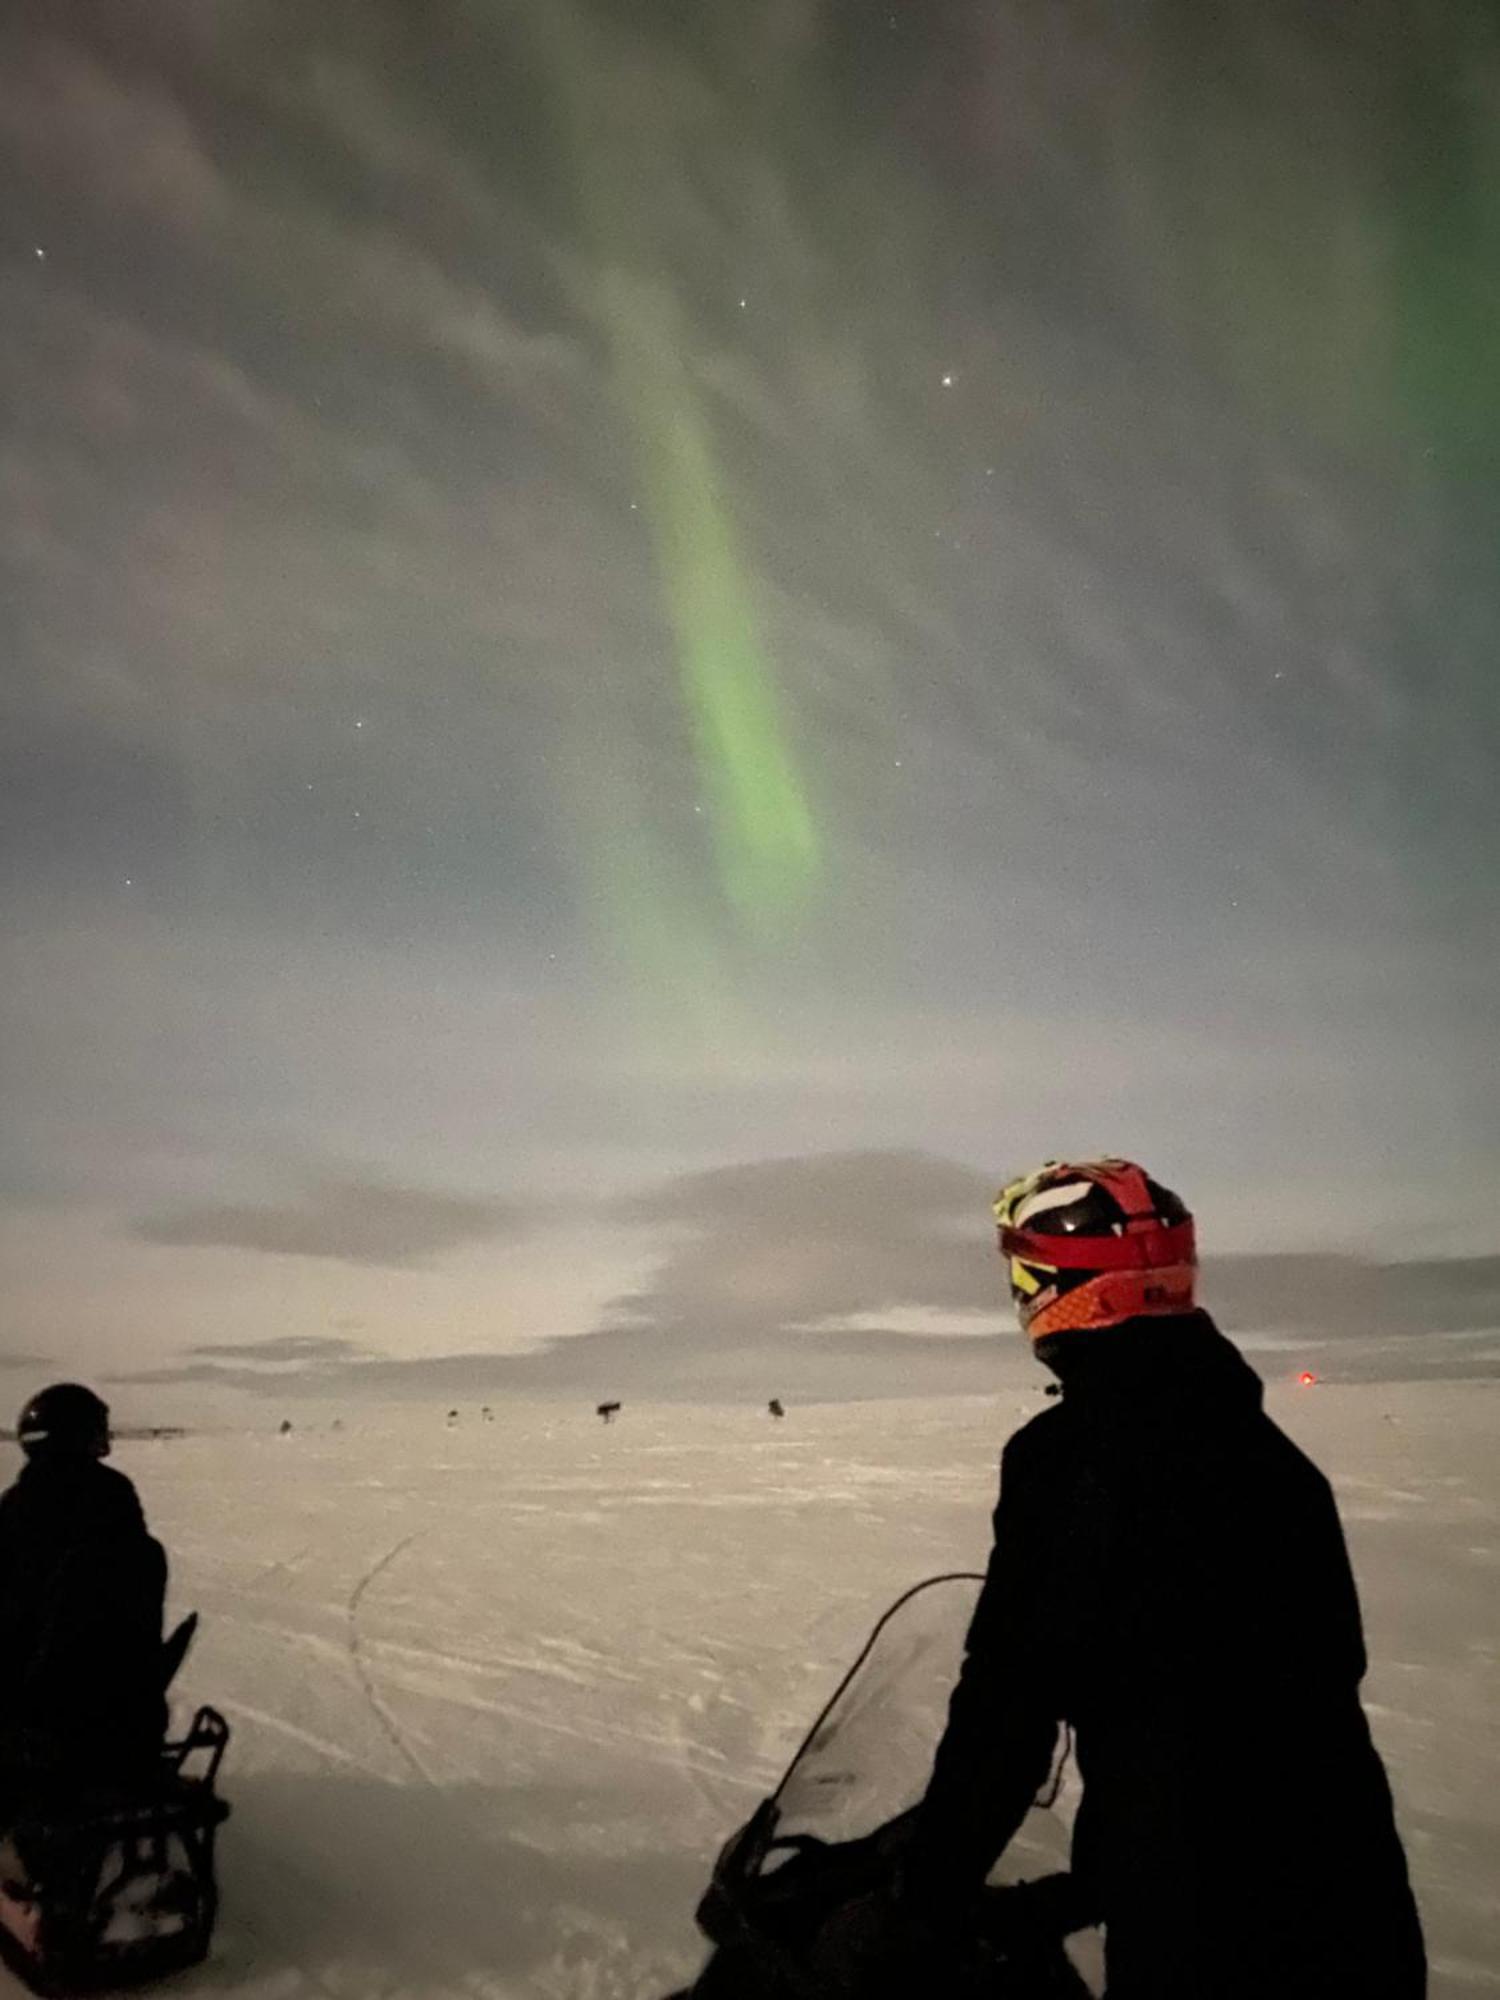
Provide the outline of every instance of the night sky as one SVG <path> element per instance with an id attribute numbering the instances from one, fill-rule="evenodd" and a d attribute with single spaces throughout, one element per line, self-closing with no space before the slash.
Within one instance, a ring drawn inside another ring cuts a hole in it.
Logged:
<path id="1" fill-rule="evenodd" d="M 1276 0 L 990 0 L 318 0 L 8 0 L 0 20 L 0 642 L 3 653 L 3 1387 L 59 1371 L 118 1381 L 121 1407 L 222 1408 L 232 1388 L 749 1390 L 980 1387 L 1002 1308 L 986 1196 L 1005 1174 L 1067 1151 L 1124 1151 L 1184 1192 L 1210 1253 L 1309 1253 L 1292 1320 L 1389 1296 L 1332 1259 L 1444 1260 L 1402 1292 L 1411 1323 L 1499 1324 L 1500 691 L 1500 26 L 1481 0 L 1312 8 Z"/>

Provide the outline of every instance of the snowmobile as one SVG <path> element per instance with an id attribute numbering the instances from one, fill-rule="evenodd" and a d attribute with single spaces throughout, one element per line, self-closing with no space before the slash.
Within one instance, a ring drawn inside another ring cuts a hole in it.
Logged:
<path id="1" fill-rule="evenodd" d="M 50 1999 L 154 1980 L 200 1961 L 207 1955 L 216 1913 L 215 1835 L 230 1809 L 214 1786 L 231 1731 L 221 1714 L 200 1706 L 185 1735 L 162 1745 L 158 1763 L 137 1780 L 96 1782 L 16 1770 L 0 1777 L 0 1957 L 27 1986 Z M 175 1629 L 162 1651 L 164 1690 L 179 1666 L 196 1627 L 196 1615 Z"/>
<path id="2" fill-rule="evenodd" d="M 929 1579 L 907 1591 L 885 1612 L 798 1748 L 776 1788 L 722 1847 L 695 1920 L 714 1950 L 694 1983 L 668 2000 L 895 2000 L 918 1984 L 948 2000 L 1090 2000 L 1091 1990 L 1067 1954 L 1064 1939 L 1093 1923 L 1066 1871 L 1054 1870 L 1033 1881 L 984 1888 L 949 1935 L 923 1936 L 896 1894 L 900 1865 L 932 1763 L 982 1576 L 956 1572 Z"/>

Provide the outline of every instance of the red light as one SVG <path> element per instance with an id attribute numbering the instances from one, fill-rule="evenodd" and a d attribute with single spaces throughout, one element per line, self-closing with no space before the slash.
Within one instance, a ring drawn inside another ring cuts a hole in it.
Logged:
<path id="1" fill-rule="evenodd" d="M 1298 1375 L 1298 1381 L 1301 1386 L 1310 1386 L 1315 1384 L 1318 1379 L 1315 1374 L 1309 1371 L 1304 1371 Z"/>

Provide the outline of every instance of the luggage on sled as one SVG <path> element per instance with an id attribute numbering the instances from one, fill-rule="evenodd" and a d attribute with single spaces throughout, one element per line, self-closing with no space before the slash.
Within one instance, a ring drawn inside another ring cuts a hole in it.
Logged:
<path id="1" fill-rule="evenodd" d="M 230 1733 L 224 1718 L 211 1707 L 199 1708 L 186 1735 L 163 1746 L 157 1764 L 125 1781 L 19 1771 L 0 1778 L 0 1958 L 36 1993 L 50 1997 L 80 1994 L 153 1980 L 202 1960 L 208 1951 L 216 1913 L 215 1836 L 230 1809 L 214 1786 Z"/>

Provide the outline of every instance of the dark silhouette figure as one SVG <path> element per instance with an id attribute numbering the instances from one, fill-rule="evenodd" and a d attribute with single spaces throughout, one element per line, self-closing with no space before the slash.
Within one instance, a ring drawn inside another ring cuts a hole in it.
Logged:
<path id="1" fill-rule="evenodd" d="M 780 1398 L 771 1398 L 768 1405 L 769 1414 L 777 1420 L 785 1416 L 785 1410 Z"/>
<path id="2" fill-rule="evenodd" d="M 79 1384 L 61 1384 L 41 1392 L 23 1411 L 17 1434 L 27 1461 L 15 1483 L 0 1498 L 0 1764 L 12 1772 L 111 1782 L 150 1772 L 158 1760 L 167 1720 L 162 1626 L 167 1570 L 162 1546 L 149 1535 L 134 1487 L 126 1477 L 101 1463 L 111 1448 L 107 1406 Z"/>
<path id="3" fill-rule="evenodd" d="M 279 1426 L 278 1435 L 282 1436 L 286 1436 L 291 1434 L 293 1430 L 293 1423 L 289 1420 L 283 1420 Z"/>
<path id="4" fill-rule="evenodd" d="M 596 1406 L 596 1414 L 607 1424 L 611 1422 L 622 1406 L 619 1401 L 602 1402 Z"/>
<path id="5" fill-rule="evenodd" d="M 483 1406 L 481 1410 L 481 1420 L 485 1423 L 493 1423 L 493 1414 L 490 1406 Z"/>
<path id="6" fill-rule="evenodd" d="M 1019 1317 L 1064 1394 L 1005 1445 L 992 1554 L 904 1877 L 914 1908 L 940 1928 L 981 1884 L 1049 1776 L 1062 1724 L 1072 1726 L 1083 1792 L 1072 1849 L 1074 1883 L 1105 1930 L 1110 2000 L 1421 2000 L 1427 1980 L 1423 1942 L 1386 1781 L 1358 1696 L 1366 1661 L 1358 1599 L 1329 1482 L 1261 1410 L 1261 1381 L 1194 1302 L 1193 1221 L 1179 1199 L 1124 1161 L 1050 1165 L 1006 1189 L 995 1206 Z"/>
<path id="7" fill-rule="evenodd" d="M 459 1411 L 451 1408 L 447 1414 L 447 1423 L 450 1427 L 457 1424 L 459 1417 Z"/>

